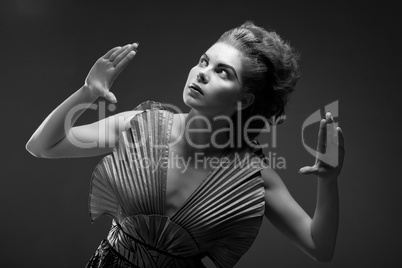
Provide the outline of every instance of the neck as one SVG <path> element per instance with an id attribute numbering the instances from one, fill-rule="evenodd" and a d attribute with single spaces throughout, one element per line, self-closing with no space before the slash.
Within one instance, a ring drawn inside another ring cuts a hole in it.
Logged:
<path id="1" fill-rule="evenodd" d="M 196 153 L 201 153 L 205 156 L 217 156 L 222 155 L 223 152 L 230 147 L 230 131 L 229 133 L 230 125 L 228 120 L 214 118 L 214 116 L 207 116 L 196 111 L 193 108 L 187 115 L 184 120 L 183 129 L 181 131 L 183 135 L 180 141 L 183 152 L 188 155 L 192 155 Z"/>

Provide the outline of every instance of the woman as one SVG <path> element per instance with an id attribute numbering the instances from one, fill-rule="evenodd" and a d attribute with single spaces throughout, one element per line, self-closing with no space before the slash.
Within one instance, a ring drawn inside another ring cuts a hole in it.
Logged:
<path id="1" fill-rule="evenodd" d="M 147 101 L 132 111 L 124 112 L 88 125 L 72 127 L 65 123 L 70 111 L 79 105 L 87 107 L 100 96 L 115 104 L 116 99 L 110 89 L 114 80 L 137 53 L 138 43 L 112 49 L 97 61 L 86 78 L 85 85 L 66 100 L 49 115 L 27 143 L 27 150 L 37 157 L 51 158 L 92 156 L 106 154 L 93 173 L 90 194 L 90 213 L 93 220 L 106 213 L 113 218 L 113 224 L 108 236 L 101 244 L 86 267 L 204 267 L 200 259 L 208 256 L 219 267 L 232 267 L 251 245 L 257 235 L 263 214 L 281 231 L 306 253 L 318 261 L 328 261 L 333 257 L 338 223 L 338 197 L 337 178 L 341 171 L 344 153 L 342 131 L 336 126 L 330 113 L 321 121 L 319 134 L 318 151 L 336 158 L 339 149 L 339 163 L 335 168 L 321 160 L 318 152 L 314 166 L 301 168 L 300 173 L 317 175 L 318 181 L 316 210 L 312 220 L 292 197 L 276 172 L 263 163 L 264 158 L 255 141 L 256 129 L 263 129 L 268 121 L 275 123 L 283 115 L 286 102 L 298 79 L 297 54 L 274 32 L 269 31 L 248 22 L 223 34 L 219 40 L 203 54 L 197 65 L 191 69 L 183 93 L 183 100 L 191 109 L 188 114 L 175 114 L 158 103 Z M 76 112 L 71 119 L 72 126 L 81 113 Z M 107 134 L 99 135 L 101 126 L 105 127 Z"/>

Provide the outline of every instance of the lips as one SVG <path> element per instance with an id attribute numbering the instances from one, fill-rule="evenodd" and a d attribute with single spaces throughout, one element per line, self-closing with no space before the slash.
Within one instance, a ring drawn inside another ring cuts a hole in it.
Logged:
<path id="1" fill-rule="evenodd" d="M 202 90 L 201 90 L 200 86 L 194 83 L 193 83 L 188 87 L 192 89 L 193 89 L 198 92 L 202 95 L 204 95 Z"/>

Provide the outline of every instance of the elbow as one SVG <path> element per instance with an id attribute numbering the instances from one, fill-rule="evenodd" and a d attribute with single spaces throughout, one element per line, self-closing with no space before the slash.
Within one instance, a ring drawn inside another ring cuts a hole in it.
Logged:
<path id="1" fill-rule="evenodd" d="M 25 146 L 25 149 L 32 155 L 37 158 L 46 158 L 46 157 L 42 151 L 37 148 L 37 145 L 36 147 L 30 139 Z"/>
<path id="2" fill-rule="evenodd" d="M 34 149 L 32 145 L 28 142 L 25 147 L 26 150 L 33 156 L 39 158 L 41 158 L 41 154 L 36 150 Z"/>

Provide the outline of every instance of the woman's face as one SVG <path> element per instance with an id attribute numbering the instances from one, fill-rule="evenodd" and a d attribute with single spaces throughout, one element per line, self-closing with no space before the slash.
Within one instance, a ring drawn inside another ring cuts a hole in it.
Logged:
<path id="1" fill-rule="evenodd" d="M 208 116 L 220 115 L 224 114 L 230 116 L 236 107 L 237 101 L 241 95 L 242 81 L 241 75 L 243 70 L 242 67 L 243 56 L 241 52 L 229 45 L 224 43 L 216 43 L 203 54 L 196 66 L 191 69 L 183 92 L 183 99 L 186 105 Z"/>

